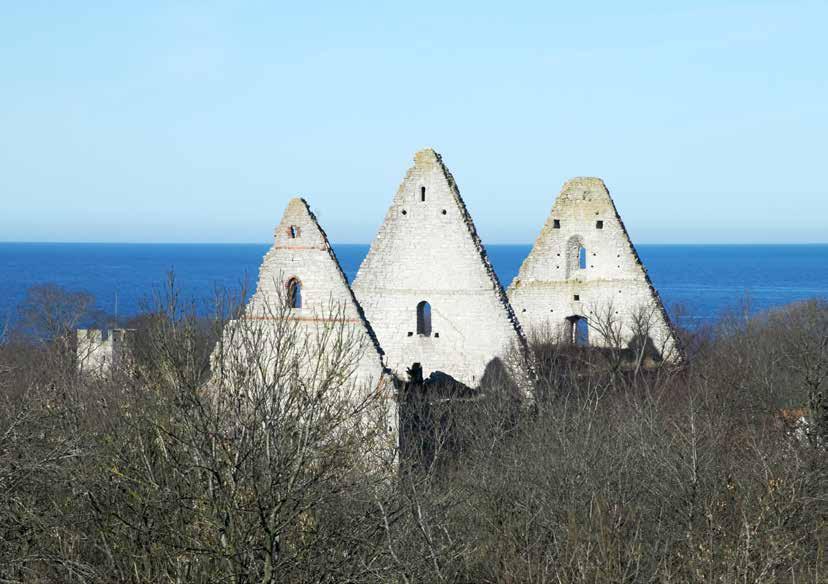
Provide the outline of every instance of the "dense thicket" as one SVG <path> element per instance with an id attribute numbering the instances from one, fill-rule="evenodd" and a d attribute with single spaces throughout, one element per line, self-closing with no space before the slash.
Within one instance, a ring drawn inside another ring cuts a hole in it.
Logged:
<path id="1" fill-rule="evenodd" d="M 6 331 L 0 352 L 0 581 L 23 582 L 585 582 L 823 582 L 827 580 L 828 498 L 828 305 L 815 300 L 751 319 L 725 318 L 715 329 L 685 335 L 686 366 L 643 370 L 626 365 L 618 355 L 536 341 L 538 401 L 528 410 L 492 383 L 485 398 L 420 403 L 427 455 L 388 479 L 389 461 L 365 462 L 363 433 L 348 431 L 342 421 L 355 414 L 343 404 L 331 406 L 335 379 L 324 380 L 328 392 L 291 388 L 305 415 L 300 420 L 295 409 L 274 408 L 266 392 L 252 403 L 248 396 L 211 397 L 201 390 L 210 373 L 210 355 L 224 318 L 198 318 L 171 294 L 138 320 L 139 344 L 133 369 L 100 380 L 76 375 L 66 334 L 89 307 L 88 297 L 65 297 L 51 289 L 26 301 L 26 334 Z"/>

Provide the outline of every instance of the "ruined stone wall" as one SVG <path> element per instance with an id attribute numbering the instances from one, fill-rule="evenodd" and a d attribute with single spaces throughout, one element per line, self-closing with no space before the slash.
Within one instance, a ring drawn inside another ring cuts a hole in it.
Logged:
<path id="1" fill-rule="evenodd" d="M 636 320 L 644 316 L 648 317 L 651 327 L 650 335 L 655 346 L 666 360 L 677 360 L 679 356 L 673 331 L 663 306 L 632 244 L 604 182 L 596 178 L 577 178 L 567 182 L 556 200 L 546 223 L 508 292 L 512 305 L 527 334 L 548 333 L 562 337 L 569 337 L 572 317 L 585 317 L 589 323 L 589 345 L 606 346 L 612 341 L 603 335 L 607 317 L 614 319 L 624 343 L 631 342 L 637 330 Z M 585 266 L 581 269 L 578 252 L 582 246 L 585 250 Z"/>
<path id="2" fill-rule="evenodd" d="M 256 352 L 256 364 L 274 368 L 289 365 L 310 389 L 315 380 L 326 377 L 337 364 L 331 364 L 329 357 L 340 347 L 352 347 L 339 353 L 353 356 L 342 370 L 342 382 L 338 389 L 340 396 L 361 400 L 371 392 L 377 392 L 385 401 L 385 428 L 396 440 L 397 426 L 396 398 L 391 377 L 385 369 L 382 350 L 352 291 L 324 232 L 304 199 L 295 198 L 290 201 L 274 234 L 274 244 L 265 256 L 260 269 L 257 287 L 241 319 L 228 323 L 213 357 L 214 383 L 233 374 L 233 368 L 246 368 L 251 352 Z M 292 281 L 300 285 L 300 306 L 294 307 L 290 287 Z"/>
<path id="3" fill-rule="evenodd" d="M 361 380 L 376 383 L 383 369 L 382 350 L 352 291 L 324 232 L 304 200 L 296 198 L 290 201 L 281 221 L 274 233 L 274 245 L 266 254 L 260 270 L 256 291 L 247 308 L 246 317 L 256 319 L 271 319 L 282 305 L 289 301 L 289 282 L 293 279 L 301 284 L 301 308 L 291 308 L 288 317 L 306 330 L 308 335 L 317 335 L 325 327 L 343 320 L 365 346 L 365 351 L 357 372 Z"/>
<path id="4" fill-rule="evenodd" d="M 354 291 L 376 333 L 391 369 L 402 377 L 414 362 L 421 362 L 425 376 L 433 372 L 445 373 L 472 387 L 478 385 L 489 363 L 513 347 L 525 352 L 525 340 L 504 292 L 491 266 L 454 181 L 438 154 L 429 149 L 416 153 L 414 165 L 408 172 L 399 188 L 353 284 Z M 432 327 L 429 335 L 417 335 L 417 305 L 423 301 L 430 303 Z"/>
<path id="5" fill-rule="evenodd" d="M 131 345 L 134 333 L 134 329 L 111 329 L 107 331 L 99 329 L 77 329 L 76 338 L 77 343 L 76 352 L 77 363 L 79 372 L 90 375 L 103 376 L 109 375 L 115 369 L 129 365 L 133 357 Z"/>

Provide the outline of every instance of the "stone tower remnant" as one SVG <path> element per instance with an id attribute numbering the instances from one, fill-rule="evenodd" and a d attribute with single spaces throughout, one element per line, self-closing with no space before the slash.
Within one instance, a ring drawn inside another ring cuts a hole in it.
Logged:
<path id="1" fill-rule="evenodd" d="M 129 367 L 132 362 L 132 345 L 135 329 L 126 329 L 114 328 L 109 330 L 97 329 L 77 329 L 76 334 L 77 343 L 76 354 L 78 371 L 84 374 L 101 377 L 106 377 L 118 368 Z"/>
<path id="2" fill-rule="evenodd" d="M 436 151 L 426 149 L 418 152 L 395 196 L 353 284 L 353 289 L 385 352 L 388 366 L 402 378 L 414 362 L 422 365 L 424 375 L 441 372 L 470 387 L 478 387 L 488 364 L 509 352 L 518 355 L 518 368 L 525 366 L 526 341 L 504 291 L 491 265 L 453 177 Z"/>
<path id="3" fill-rule="evenodd" d="M 650 356 L 667 361 L 679 360 L 679 354 L 675 335 L 661 301 L 631 241 L 604 182 L 598 178 L 580 177 L 565 183 L 535 244 L 508 290 L 509 298 L 526 333 L 552 334 L 563 340 L 595 346 L 647 347 Z"/>

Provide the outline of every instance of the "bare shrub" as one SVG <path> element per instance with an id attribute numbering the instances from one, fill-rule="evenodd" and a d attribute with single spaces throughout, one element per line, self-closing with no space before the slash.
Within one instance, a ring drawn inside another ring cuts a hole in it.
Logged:
<path id="1" fill-rule="evenodd" d="M 821 582 L 826 570 L 828 463 L 823 434 L 828 306 L 823 302 L 803 303 L 751 319 L 741 315 L 692 335 L 692 356 L 683 368 L 636 366 L 644 360 L 540 337 L 533 339 L 537 394 L 532 409 L 516 398 L 512 380 L 493 371 L 482 391 L 452 395 L 420 393 L 410 405 L 423 431 L 411 455 L 397 460 L 389 443 L 386 457 L 364 457 L 387 438 L 387 394 L 347 382 L 356 371 L 361 341 L 332 318 L 309 336 L 277 306 L 269 308 L 269 320 L 253 320 L 227 304 L 206 321 L 174 295 L 168 297 L 142 318 L 139 374 L 96 379 L 46 372 L 41 345 L 14 341 L 0 345 L 0 578 L 7 581 L 458 582 Z M 811 429 L 803 438 L 779 424 L 781 411 L 801 411 Z"/>

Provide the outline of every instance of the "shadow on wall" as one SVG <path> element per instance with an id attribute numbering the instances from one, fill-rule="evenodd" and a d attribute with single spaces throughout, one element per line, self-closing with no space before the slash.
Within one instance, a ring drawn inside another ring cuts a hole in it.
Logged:
<path id="1" fill-rule="evenodd" d="M 663 356 L 656 346 L 652 338 L 648 335 L 636 335 L 630 342 L 628 346 L 624 351 L 626 357 L 633 361 L 641 360 L 645 366 L 650 366 L 663 362 Z"/>
<path id="2" fill-rule="evenodd" d="M 519 400 L 522 398 L 522 394 L 517 383 L 516 383 L 509 370 L 500 358 L 496 357 L 487 364 L 480 382 L 480 390 L 482 393 L 497 392 L 503 396 L 509 396 Z"/>
<path id="3" fill-rule="evenodd" d="M 506 411 L 516 409 L 521 400 L 521 391 L 501 359 L 495 357 L 486 366 L 479 388 L 472 389 L 443 372 L 434 372 L 424 380 L 420 363 L 415 363 L 408 370 L 409 381 L 398 383 L 399 399 L 400 434 L 399 438 L 401 459 L 410 467 L 430 467 L 436 459 L 439 452 L 460 454 L 481 428 L 469 428 L 469 420 L 476 419 L 480 411 L 497 407 L 502 403 L 510 404 Z M 510 418 L 498 416 L 499 423 L 508 424 Z"/>

